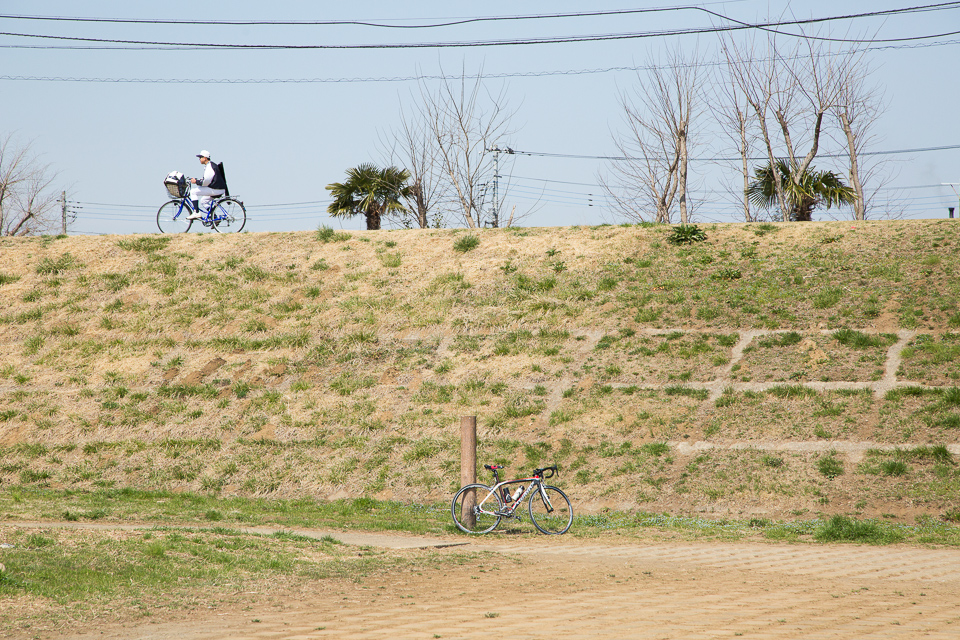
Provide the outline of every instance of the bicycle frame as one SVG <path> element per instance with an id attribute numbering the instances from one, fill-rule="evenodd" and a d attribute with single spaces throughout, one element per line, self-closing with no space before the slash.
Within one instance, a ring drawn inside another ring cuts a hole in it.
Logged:
<path id="1" fill-rule="evenodd" d="M 530 485 L 523 488 L 519 496 L 515 499 L 512 497 L 513 493 L 509 493 L 509 497 L 505 494 L 499 492 L 504 505 L 504 510 L 497 512 L 489 512 L 502 516 L 515 517 L 515 511 L 522 501 L 529 496 L 529 491 L 535 487 L 539 492 L 539 487 L 542 483 L 541 479 L 533 478 L 523 478 L 500 482 L 492 487 L 490 492 L 481 500 L 477 506 L 482 510 L 484 505 L 489 498 L 497 492 L 510 485 L 522 484 L 530 480 Z"/>
<path id="2" fill-rule="evenodd" d="M 534 470 L 530 476 L 500 481 L 498 470 L 504 467 L 497 465 L 483 465 L 494 474 L 494 482 L 492 486 L 474 482 L 463 486 L 455 495 L 451 503 L 451 513 L 456 527 L 467 533 L 489 533 L 505 518 L 522 522 L 524 518 L 518 509 L 525 500 L 528 514 L 537 530 L 545 534 L 563 534 L 570 528 L 573 518 L 573 510 L 569 499 L 561 489 L 544 482 L 558 473 L 556 465 Z"/>
<path id="3" fill-rule="evenodd" d="M 179 199 L 179 204 L 177 212 L 173 218 L 175 220 L 179 219 L 181 215 L 191 215 L 194 211 L 192 204 L 192 202 L 189 197 L 184 197 Z"/>
<path id="4" fill-rule="evenodd" d="M 553 507 L 546 492 L 542 490 L 543 484 L 543 477 L 535 476 L 502 481 L 499 480 L 498 467 L 489 468 L 494 475 L 495 483 L 488 494 L 475 505 L 484 513 L 513 518 L 520 518 L 515 512 L 523 500 L 530 497 L 530 491 L 535 487 L 543 499 L 548 512 L 553 512 Z M 490 511 L 483 508 L 486 503 L 493 495 L 500 496 L 504 506 L 502 511 Z M 526 482 L 530 482 L 529 486 L 524 487 L 520 494 L 514 500 L 512 492 L 505 488 L 511 485 L 522 485 Z"/>
<path id="5" fill-rule="evenodd" d="M 196 220 L 207 226 L 215 222 L 219 222 L 227 219 L 228 215 L 220 205 L 224 197 L 217 197 L 211 202 L 210 207 L 207 211 L 201 211 L 204 215 Z M 175 220 L 179 219 L 181 215 L 190 215 L 196 211 L 193 206 L 192 200 L 189 196 L 185 196 L 179 199 L 180 203 L 177 212 L 173 218 Z M 219 216 L 217 213 L 219 209 Z"/>

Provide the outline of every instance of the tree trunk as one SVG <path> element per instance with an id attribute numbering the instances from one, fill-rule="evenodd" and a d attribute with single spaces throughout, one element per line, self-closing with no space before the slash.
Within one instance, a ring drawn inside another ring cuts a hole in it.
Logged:
<path id="1" fill-rule="evenodd" d="M 767 125 L 765 116 L 757 104 L 751 102 L 754 108 L 768 152 L 769 162 L 779 205 L 783 221 L 787 222 L 791 220 L 791 211 L 787 203 L 784 191 L 782 180 L 779 172 L 776 168 L 776 158 L 773 149 L 772 142 Z"/>
<path id="2" fill-rule="evenodd" d="M 425 198 L 422 182 L 418 181 L 411 186 L 411 190 L 416 211 L 416 217 L 419 228 L 424 229 L 429 226 L 429 222 L 428 218 L 429 208 Z"/>
<path id="3" fill-rule="evenodd" d="M 377 209 L 372 209 L 365 212 L 367 230 L 381 230 L 381 212 Z"/>
<path id="4" fill-rule="evenodd" d="M 851 184 L 855 192 L 855 199 L 853 206 L 856 220 L 865 220 L 865 200 L 862 185 L 860 179 L 855 137 L 850 120 L 846 112 L 841 111 L 839 115 L 843 130 L 846 136 L 848 144 L 848 150 L 850 161 L 850 168 L 849 173 Z"/>
<path id="5" fill-rule="evenodd" d="M 678 168 L 678 196 L 680 212 L 681 224 L 688 224 L 688 214 L 686 193 L 688 170 L 687 133 L 685 124 L 678 134 L 678 153 L 679 157 Z"/>
<path id="6" fill-rule="evenodd" d="M 812 221 L 812 213 L 817 203 L 815 199 L 804 197 L 800 202 L 796 204 L 791 214 L 792 220 L 800 222 L 807 222 Z"/>
<path id="7" fill-rule="evenodd" d="M 738 118 L 740 126 L 742 173 L 743 177 L 743 189 L 742 196 L 745 222 L 754 222 L 751 214 L 749 198 L 746 194 L 749 187 L 750 179 L 750 175 L 748 159 L 748 151 L 747 128 L 746 115 L 738 110 Z"/>

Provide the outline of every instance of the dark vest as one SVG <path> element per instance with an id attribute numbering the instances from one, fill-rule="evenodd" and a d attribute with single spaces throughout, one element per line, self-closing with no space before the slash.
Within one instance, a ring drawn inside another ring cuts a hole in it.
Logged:
<path id="1" fill-rule="evenodd" d="M 211 161 L 211 165 L 214 171 L 214 176 L 209 185 L 209 188 L 214 189 L 223 189 L 228 196 L 227 185 L 222 163 L 215 163 Z"/>

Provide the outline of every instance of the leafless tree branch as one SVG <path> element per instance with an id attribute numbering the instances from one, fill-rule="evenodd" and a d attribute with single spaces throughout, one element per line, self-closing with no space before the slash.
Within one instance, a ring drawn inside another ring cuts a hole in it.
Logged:
<path id="1" fill-rule="evenodd" d="M 56 228 L 56 210 L 57 196 L 52 187 L 57 175 L 47 165 L 41 164 L 31 152 L 30 144 L 17 144 L 12 134 L 8 134 L 0 139 L 0 235 L 13 236 L 33 235 L 48 232 Z"/>
<path id="2" fill-rule="evenodd" d="M 690 219 L 690 209 L 687 196 L 690 150 L 694 123 L 703 110 L 703 95 L 700 88 L 701 66 L 696 52 L 685 58 L 677 49 L 666 54 L 666 64 L 652 66 L 638 81 L 633 93 L 620 95 L 627 132 L 614 136 L 614 144 L 625 159 L 611 164 L 611 178 L 600 177 L 600 181 L 611 198 L 618 213 L 630 219 L 669 223 L 675 208 L 679 209 L 680 221 L 686 224 Z"/>

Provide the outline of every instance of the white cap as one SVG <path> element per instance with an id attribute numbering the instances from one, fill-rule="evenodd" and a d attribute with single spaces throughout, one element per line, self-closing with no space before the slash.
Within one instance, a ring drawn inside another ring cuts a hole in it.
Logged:
<path id="1" fill-rule="evenodd" d="M 202 150 L 197 156 L 198 158 L 203 157 L 210 158 L 210 152 L 206 150 Z"/>

